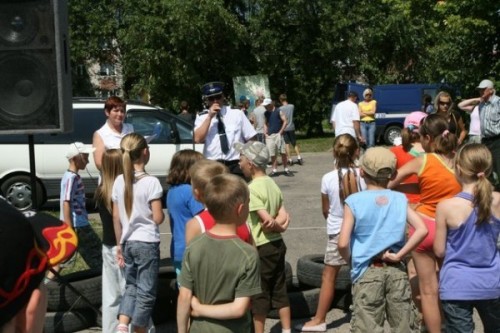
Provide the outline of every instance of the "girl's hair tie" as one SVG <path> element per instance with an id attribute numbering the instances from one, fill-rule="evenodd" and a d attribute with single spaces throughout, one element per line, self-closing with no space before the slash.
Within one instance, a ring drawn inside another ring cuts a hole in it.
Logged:
<path id="1" fill-rule="evenodd" d="M 476 174 L 478 178 L 482 178 L 486 175 L 485 174 L 484 172 L 480 172 Z"/>
<path id="2" fill-rule="evenodd" d="M 447 136 L 449 134 L 449 130 L 447 129 L 443 131 L 442 136 L 443 138 Z"/>

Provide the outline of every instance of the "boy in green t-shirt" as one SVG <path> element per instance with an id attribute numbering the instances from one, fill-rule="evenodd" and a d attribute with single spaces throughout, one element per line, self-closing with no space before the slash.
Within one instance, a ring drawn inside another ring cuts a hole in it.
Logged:
<path id="1" fill-rule="evenodd" d="M 255 333 L 263 333 L 266 316 L 272 307 L 278 309 L 283 333 L 291 333 L 291 320 L 290 307 L 286 289 L 285 274 L 285 262 L 286 246 L 280 234 L 288 228 L 289 218 L 283 204 L 283 196 L 279 188 L 272 178 L 266 175 L 265 169 L 269 160 L 269 151 L 264 143 L 254 141 L 244 144 L 236 143 L 234 148 L 240 152 L 240 167 L 246 177 L 252 179 L 248 186 L 250 191 L 250 199 L 248 223 L 260 258 L 260 269 L 262 293 L 252 297 L 252 310 L 255 329 Z"/>
<path id="2" fill-rule="evenodd" d="M 194 332 L 211 333 L 224 333 L 228 332 L 243 333 L 252 333 L 252 321 L 250 309 L 250 297 L 260 293 L 259 259 L 254 247 L 242 241 L 236 234 L 237 227 L 246 222 L 248 215 L 249 192 L 246 183 L 239 177 L 229 174 L 222 174 L 212 178 L 205 188 L 204 198 L 205 204 L 215 221 L 215 225 L 204 233 L 192 239 L 185 251 L 179 282 L 180 286 L 177 311 L 177 325 L 179 333 Z M 190 314 L 192 320 L 188 326 Z"/>

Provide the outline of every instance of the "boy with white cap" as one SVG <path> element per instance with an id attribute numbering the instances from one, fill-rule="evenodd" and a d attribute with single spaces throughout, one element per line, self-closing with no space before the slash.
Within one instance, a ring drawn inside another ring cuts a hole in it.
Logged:
<path id="1" fill-rule="evenodd" d="M 386 317 L 393 332 L 412 332 L 417 330 L 416 317 L 412 303 L 409 283 L 404 262 L 405 256 L 422 241 L 427 234 L 427 230 L 420 216 L 408 206 L 406 198 L 404 194 L 387 189 L 387 184 L 396 174 L 396 156 L 384 147 L 374 147 L 367 150 L 360 161 L 361 174 L 367 185 L 367 190 L 350 195 L 345 201 L 344 216 L 339 238 L 338 249 L 344 260 L 351 262 L 351 278 L 353 282 L 353 306 L 354 310 L 351 321 L 351 332 L 384 332 L 384 321 Z M 405 229 L 407 220 L 416 230 L 405 244 Z"/>
<path id="2" fill-rule="evenodd" d="M 102 264 L 101 241 L 89 223 L 85 200 L 85 191 L 83 183 L 78 173 L 81 170 L 85 169 L 89 161 L 89 154 L 94 152 L 95 148 L 79 142 L 69 144 L 66 155 L 69 162 L 68 168 L 61 181 L 60 204 L 60 220 L 72 226 L 76 233 L 78 238 L 78 252 L 84 260 L 90 269 L 101 270 Z M 66 267 L 74 263 L 75 255 L 68 261 L 61 264 L 61 268 Z"/>

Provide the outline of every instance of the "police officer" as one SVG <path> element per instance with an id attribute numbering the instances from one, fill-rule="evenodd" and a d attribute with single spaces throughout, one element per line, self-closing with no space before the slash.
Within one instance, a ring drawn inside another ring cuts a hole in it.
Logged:
<path id="1" fill-rule="evenodd" d="M 216 160 L 226 165 L 232 173 L 243 177 L 242 171 L 239 167 L 239 158 L 240 154 L 233 147 L 234 143 L 239 142 L 244 143 L 252 139 L 256 136 L 256 131 L 242 111 L 238 109 L 233 109 L 228 106 L 224 105 L 224 83 L 220 82 L 210 82 L 202 86 L 201 91 L 206 109 L 198 114 L 195 121 L 194 139 L 196 143 L 205 143 L 204 148 L 204 155 L 207 159 Z"/>

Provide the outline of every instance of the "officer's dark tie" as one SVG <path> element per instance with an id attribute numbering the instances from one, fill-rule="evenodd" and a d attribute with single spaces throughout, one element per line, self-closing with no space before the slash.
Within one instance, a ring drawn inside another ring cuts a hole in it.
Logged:
<path id="1" fill-rule="evenodd" d="M 217 114 L 218 124 L 218 131 L 221 147 L 223 154 L 227 154 L 229 151 L 228 141 L 227 138 L 224 123 L 223 123 L 219 113 Z"/>

